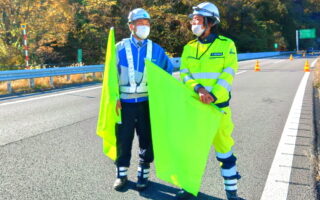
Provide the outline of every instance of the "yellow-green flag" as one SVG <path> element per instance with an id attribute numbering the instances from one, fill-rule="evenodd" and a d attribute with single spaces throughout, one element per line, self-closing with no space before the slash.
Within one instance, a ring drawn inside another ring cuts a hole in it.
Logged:
<path id="1" fill-rule="evenodd" d="M 116 50 L 115 43 L 114 28 L 112 27 L 109 32 L 108 42 L 107 47 L 105 65 L 104 74 L 100 104 L 100 108 L 98 121 L 97 126 L 97 133 L 103 140 L 103 152 L 114 161 L 116 158 L 116 146 L 115 127 L 116 123 L 121 122 L 121 116 L 116 114 L 116 104 L 119 97 L 119 93 L 118 76 L 116 58 Z"/>
<path id="2" fill-rule="evenodd" d="M 149 103 L 152 132 L 152 137 L 155 159 L 156 174 L 158 178 L 178 186 L 195 195 L 200 191 L 201 181 L 206 165 L 212 142 L 219 126 L 222 114 L 217 106 L 211 105 L 206 105 L 200 102 L 198 95 L 159 67 L 147 60 L 146 62 L 148 82 Z"/>

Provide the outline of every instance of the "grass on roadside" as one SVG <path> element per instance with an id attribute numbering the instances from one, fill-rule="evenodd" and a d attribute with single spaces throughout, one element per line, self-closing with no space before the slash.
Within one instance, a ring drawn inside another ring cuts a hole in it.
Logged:
<path id="1" fill-rule="evenodd" d="M 314 72 L 314 86 L 320 90 L 320 58 L 319 56 L 315 65 Z"/>
<path id="2" fill-rule="evenodd" d="M 59 88 L 64 86 L 73 84 L 86 83 L 96 81 L 102 81 L 102 75 L 100 72 L 96 72 L 98 73 L 95 73 L 95 77 L 93 77 L 92 73 L 86 74 L 85 75 L 81 74 L 70 75 L 70 79 L 68 81 L 67 76 L 68 75 L 54 77 L 53 82 L 53 86 L 55 87 L 50 86 L 50 77 L 36 78 L 34 80 L 34 88 L 31 88 L 29 84 L 29 80 L 27 79 L 23 79 L 19 80 L 11 81 L 11 85 L 13 92 L 17 93 L 26 92 L 41 91 L 48 90 L 54 88 Z M 4 82 L 0 82 L 0 95 L 4 95 L 8 93 L 7 90 L 7 83 L 5 80 Z"/>
<path id="3" fill-rule="evenodd" d="M 315 66 L 314 77 L 314 83 L 315 87 L 320 88 L 320 57 L 319 57 Z"/>

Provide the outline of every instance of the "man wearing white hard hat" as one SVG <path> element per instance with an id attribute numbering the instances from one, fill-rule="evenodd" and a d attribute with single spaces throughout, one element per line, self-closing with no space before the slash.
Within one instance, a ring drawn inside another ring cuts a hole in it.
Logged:
<path id="1" fill-rule="evenodd" d="M 237 183 L 240 176 L 237 170 L 236 163 L 237 158 L 233 155 L 233 149 L 234 141 L 232 137 L 233 126 L 231 111 L 229 104 L 231 97 L 232 83 L 238 67 L 236 48 L 234 42 L 228 38 L 214 33 L 213 27 L 220 22 L 220 17 L 218 9 L 213 3 L 205 2 L 193 7 L 193 13 L 189 16 L 192 18 L 191 22 L 193 34 L 197 36 L 197 39 L 190 41 L 184 48 L 181 59 L 180 74 L 181 78 L 186 86 L 198 94 L 201 102 L 205 104 L 214 104 L 221 109 L 224 113 L 215 137 L 212 142 L 215 149 L 217 159 L 220 163 L 221 169 L 221 174 L 223 178 L 226 195 L 228 200 L 240 200 L 237 194 Z M 175 197 L 181 200 L 191 199 L 193 195 L 184 190 L 180 190 Z"/>
<path id="2" fill-rule="evenodd" d="M 137 8 L 130 12 L 128 18 L 128 25 L 131 32 L 131 37 L 124 39 L 117 44 L 117 61 L 119 80 L 119 84 L 120 98 L 117 103 L 116 113 L 121 112 L 122 119 L 122 123 L 116 125 L 117 153 L 117 157 L 115 162 L 117 169 L 117 177 L 113 187 L 116 191 L 123 189 L 128 181 L 127 172 L 130 164 L 132 144 L 135 131 L 136 131 L 139 143 L 139 164 L 137 178 L 138 178 L 136 186 L 138 190 L 142 190 L 147 187 L 150 168 L 150 163 L 154 160 L 151 138 L 150 118 L 149 115 L 148 96 L 147 79 L 145 65 L 145 59 L 148 59 L 171 74 L 173 67 L 168 57 L 163 49 L 157 44 L 147 39 L 150 32 L 150 16 L 148 12 L 141 8 Z"/>

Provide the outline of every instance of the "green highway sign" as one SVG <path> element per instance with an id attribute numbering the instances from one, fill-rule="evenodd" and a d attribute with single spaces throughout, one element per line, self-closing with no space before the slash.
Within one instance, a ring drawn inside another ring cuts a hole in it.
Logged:
<path id="1" fill-rule="evenodd" d="M 302 39 L 311 39 L 316 38 L 316 29 L 302 29 L 300 30 L 299 31 L 299 38 Z"/>
<path id="2" fill-rule="evenodd" d="M 77 59 L 78 63 L 81 63 L 82 61 L 82 49 L 78 49 L 77 54 Z"/>

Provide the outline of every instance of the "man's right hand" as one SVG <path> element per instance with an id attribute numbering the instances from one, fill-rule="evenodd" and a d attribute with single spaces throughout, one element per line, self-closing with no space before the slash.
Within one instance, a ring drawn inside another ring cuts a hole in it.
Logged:
<path id="1" fill-rule="evenodd" d="M 215 100 L 209 93 L 206 89 L 202 87 L 203 88 L 199 88 L 198 93 L 200 97 L 201 102 L 206 103 L 204 104 L 209 104 L 213 102 Z"/>
<path id="2" fill-rule="evenodd" d="M 120 100 L 118 100 L 116 106 L 116 113 L 119 117 L 119 113 L 121 112 L 121 108 L 122 109 Z"/>

